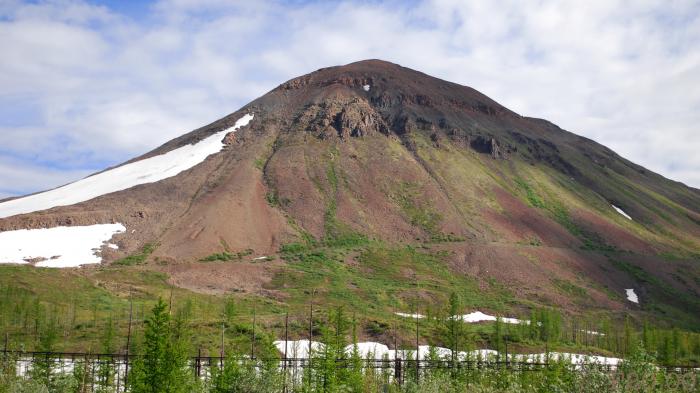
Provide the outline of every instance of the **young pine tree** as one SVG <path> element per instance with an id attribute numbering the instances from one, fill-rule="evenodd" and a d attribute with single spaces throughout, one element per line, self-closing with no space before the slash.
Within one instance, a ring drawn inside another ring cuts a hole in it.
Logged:
<path id="1" fill-rule="evenodd" d="M 143 342 L 142 361 L 135 363 L 130 376 L 131 392 L 136 393 L 183 393 L 190 392 L 194 384 L 192 374 L 188 368 L 188 348 L 189 332 L 186 318 L 180 312 L 172 322 L 170 317 L 167 304 L 160 298 L 152 310 L 152 314 L 145 322 L 145 329 Z"/>

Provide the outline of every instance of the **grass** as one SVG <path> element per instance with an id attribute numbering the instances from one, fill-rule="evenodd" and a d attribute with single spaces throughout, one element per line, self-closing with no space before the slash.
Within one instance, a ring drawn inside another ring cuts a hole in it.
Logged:
<path id="1" fill-rule="evenodd" d="M 293 306 L 302 307 L 308 300 L 310 292 L 315 291 L 323 297 L 325 303 L 329 305 L 343 305 L 356 312 L 384 323 L 393 313 L 392 309 L 406 312 L 412 309 L 419 309 L 425 313 L 447 300 L 450 290 L 457 288 L 461 296 L 471 304 L 494 309 L 502 309 L 512 301 L 511 295 L 506 289 L 482 290 L 474 279 L 454 274 L 446 264 L 447 253 L 433 252 L 412 247 L 391 246 L 373 240 L 360 245 L 354 242 L 341 245 L 324 243 L 316 247 L 309 247 L 297 243 L 284 246 L 280 251 L 282 258 L 288 262 L 287 266 L 273 278 L 268 288 L 276 288 L 288 294 L 287 302 Z"/>
<path id="2" fill-rule="evenodd" d="M 558 200 L 552 195 L 548 193 L 548 198 L 544 198 L 531 186 L 525 181 L 520 178 L 516 178 L 515 182 L 518 187 L 525 192 L 526 198 L 530 206 L 544 210 L 557 222 L 569 231 L 573 235 L 579 238 L 582 242 L 581 249 L 589 251 L 595 251 L 607 253 L 622 251 L 610 244 L 599 234 L 593 231 L 584 228 L 573 220 L 568 210 L 563 203 Z"/>
<path id="3" fill-rule="evenodd" d="M 254 166 L 259 170 L 263 170 L 266 164 L 266 160 L 263 158 L 256 158 L 254 161 Z"/>
<path id="4" fill-rule="evenodd" d="M 567 280 L 555 279 L 551 281 L 555 286 L 564 293 L 570 295 L 574 296 L 577 298 L 582 299 L 587 296 L 587 291 L 583 288 L 576 285 Z"/>
<path id="5" fill-rule="evenodd" d="M 441 234 L 438 227 L 442 220 L 442 216 L 427 205 L 418 201 L 421 194 L 421 189 L 420 185 L 410 182 L 401 182 L 393 194 L 394 199 L 408 219 L 411 224 L 420 228 L 426 232 L 432 238 L 439 239 Z"/>
<path id="6" fill-rule="evenodd" d="M 524 317 L 510 309 L 518 303 L 507 287 L 493 280 L 481 284 L 474 279 L 454 273 L 446 262 L 449 254 L 410 246 L 391 245 L 375 241 L 356 247 L 330 246 L 323 244 L 289 244 L 281 248 L 280 254 L 288 263 L 264 289 L 278 294 L 271 299 L 247 294 L 216 296 L 199 294 L 171 286 L 165 274 L 146 270 L 141 266 L 103 267 L 88 271 L 74 270 L 40 269 L 24 266 L 0 266 L 0 328 L 9 334 L 11 347 L 35 348 L 39 336 L 33 333 L 37 323 L 39 333 L 47 316 L 57 316 L 63 333 L 57 350 L 98 350 L 106 319 L 111 317 L 115 323 L 120 348 L 126 334 L 130 293 L 134 303 L 136 332 L 143 328 L 143 318 L 158 297 L 173 299 L 174 307 L 189 307 L 193 316 L 192 329 L 197 332 L 192 348 L 202 348 L 204 354 L 217 353 L 222 323 L 226 326 L 225 337 L 227 344 L 244 352 L 249 349 L 253 307 L 258 311 L 257 333 L 280 338 L 285 313 L 290 312 L 290 334 L 292 338 L 305 337 L 308 330 L 307 315 L 312 293 L 315 305 L 316 324 L 326 319 L 328 310 L 341 306 L 360 321 L 360 329 L 367 334 L 381 337 L 396 329 L 399 343 L 410 343 L 415 334 L 413 323 L 394 316 L 394 311 L 420 313 L 431 317 L 420 322 L 421 339 L 437 345 L 444 344 L 440 322 L 434 317 L 445 317 L 448 296 L 453 289 L 459 295 L 464 311 L 487 309 L 502 315 Z M 478 346 L 488 345 L 493 328 L 491 324 L 464 325 L 464 330 Z M 580 295 L 580 290 L 575 285 L 562 281 L 557 284 L 566 291 Z M 524 350 L 536 348 L 542 343 L 517 341 L 517 348 Z"/>
<path id="7" fill-rule="evenodd" d="M 7 333 L 10 349 L 37 350 L 42 330 L 49 320 L 55 320 L 61 333 L 55 349 L 61 351 L 83 351 L 98 352 L 107 321 L 111 319 L 115 325 L 117 345 L 121 349 L 125 343 L 129 317 L 130 298 L 133 302 L 133 329 L 137 332 L 143 328 L 143 319 L 159 297 L 172 302 L 174 308 L 189 307 L 193 316 L 193 329 L 198 332 L 192 345 L 202 348 L 206 354 L 209 348 L 217 348 L 220 341 L 222 316 L 225 304 L 233 298 L 200 294 L 169 285 L 167 274 L 147 270 L 139 266 L 100 267 L 88 270 L 35 268 L 27 266 L 0 265 L 0 332 Z M 233 302 L 235 306 L 229 314 L 233 324 L 248 324 L 253 307 L 257 307 L 259 315 L 280 314 L 283 310 L 276 301 L 246 294 L 237 295 Z M 245 347 L 247 343 L 245 339 L 226 331 L 226 342 Z"/>
<path id="8" fill-rule="evenodd" d="M 326 247 L 343 248 L 349 248 L 364 245 L 368 243 L 368 237 L 354 230 L 349 226 L 339 220 L 336 215 L 337 209 L 337 203 L 336 196 L 338 192 L 339 183 L 338 174 L 333 160 L 330 160 L 327 167 L 326 176 L 330 189 L 327 195 L 327 201 L 326 210 L 324 214 L 324 227 L 325 233 L 322 242 Z M 309 235 L 304 236 L 307 245 L 313 245 L 317 242 Z"/>
<path id="9" fill-rule="evenodd" d="M 148 257 L 155 251 L 156 245 L 152 243 L 148 243 L 143 246 L 140 252 L 126 257 L 112 263 L 119 266 L 128 266 L 139 265 L 144 264 Z"/>
<path id="10" fill-rule="evenodd" d="M 443 233 L 438 233 L 436 234 L 431 234 L 430 238 L 428 243 L 445 243 L 458 242 L 462 242 L 466 240 L 464 237 L 456 235 L 452 233 L 447 234 Z"/>
<path id="11" fill-rule="evenodd" d="M 662 296 L 656 299 L 651 298 L 642 303 L 643 308 L 666 315 L 677 315 L 678 320 L 676 321 L 679 325 L 682 322 L 687 325 L 692 326 L 694 323 L 689 319 L 685 310 L 697 309 L 700 308 L 700 301 L 693 295 L 678 290 L 672 286 L 638 266 L 634 265 L 619 258 L 608 258 L 613 266 L 631 276 L 637 282 L 641 283 L 647 288 Z M 662 303 L 658 300 L 666 300 Z"/>
<path id="12" fill-rule="evenodd" d="M 520 188 L 525 192 L 527 201 L 532 207 L 541 208 L 545 208 L 545 202 L 537 194 L 529 184 L 524 180 L 520 178 L 516 178 L 515 181 L 516 185 Z"/>
<path id="13" fill-rule="evenodd" d="M 200 262 L 229 261 L 237 260 L 241 260 L 243 257 L 251 255 L 254 251 L 251 249 L 247 249 L 241 252 L 233 253 L 225 251 L 220 253 L 215 253 L 201 259 L 200 258 Z"/>
<path id="14" fill-rule="evenodd" d="M 532 236 L 534 237 L 529 237 L 523 240 L 518 242 L 518 244 L 523 245 L 537 247 L 542 246 L 542 241 L 536 236 Z"/>

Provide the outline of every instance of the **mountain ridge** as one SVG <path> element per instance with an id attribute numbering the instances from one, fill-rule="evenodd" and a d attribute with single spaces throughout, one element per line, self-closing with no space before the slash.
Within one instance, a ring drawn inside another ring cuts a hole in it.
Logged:
<path id="1" fill-rule="evenodd" d="M 491 279 L 513 288 L 517 297 L 577 308 L 635 309 L 622 298 L 624 288 L 637 288 L 643 305 L 648 300 L 700 312 L 692 297 L 700 293 L 700 272 L 696 260 L 700 254 L 700 192 L 636 165 L 596 142 L 562 129 L 547 120 L 520 116 L 472 88 L 445 81 L 388 62 L 370 60 L 322 69 L 285 82 L 233 113 L 172 140 L 147 153 L 108 170 L 143 161 L 198 143 L 233 126 L 243 115 L 254 115 L 250 123 L 224 136 L 222 149 L 172 177 L 101 196 L 78 204 L 0 219 L 0 231 L 51 226 L 123 223 L 128 231 L 115 237 L 119 250 L 102 247 L 101 254 L 107 263 L 138 252 L 146 244 L 158 244 L 147 265 L 170 273 L 172 281 L 191 290 L 226 292 L 234 288 L 215 278 L 221 268 L 235 281 L 245 277 L 256 283 L 247 290 L 265 289 L 282 297 L 283 289 L 266 287 L 280 271 L 291 267 L 289 263 L 276 262 L 266 268 L 242 262 L 242 274 L 214 264 L 205 269 L 199 261 L 213 254 L 238 254 L 250 249 L 257 255 L 273 255 L 289 244 L 337 244 L 363 239 L 382 241 L 392 244 L 420 244 L 447 252 L 445 263 L 453 272 L 482 281 Z M 556 282 L 565 282 L 584 288 L 589 297 L 573 301 L 564 297 Z"/>

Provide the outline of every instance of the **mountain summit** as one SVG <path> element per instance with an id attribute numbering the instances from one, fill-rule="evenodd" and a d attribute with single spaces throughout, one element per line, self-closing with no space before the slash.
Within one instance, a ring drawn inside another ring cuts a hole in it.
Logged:
<path id="1" fill-rule="evenodd" d="M 272 277 L 291 263 L 278 260 L 265 265 L 248 260 L 232 265 L 200 263 L 213 255 L 236 255 L 239 259 L 268 257 L 297 246 L 362 244 L 374 241 L 391 245 L 429 248 L 442 254 L 441 267 L 454 274 L 473 278 L 485 286 L 501 285 L 522 299 L 574 308 L 636 309 L 647 304 L 665 304 L 684 313 L 699 315 L 698 294 L 700 290 L 700 191 L 665 178 L 627 160 L 602 145 L 566 131 L 545 120 L 521 116 L 475 90 L 384 61 L 368 60 L 342 66 L 325 68 L 291 80 L 222 119 L 173 140 L 129 162 L 58 189 L 0 203 L 0 232 L 24 229 L 119 224 L 125 227 L 99 249 L 104 264 L 150 249 L 144 264 L 167 272 L 174 284 L 199 291 L 280 291 Z M 409 272 L 397 272 L 397 277 L 408 278 Z M 349 253 L 345 263 L 357 263 Z"/>

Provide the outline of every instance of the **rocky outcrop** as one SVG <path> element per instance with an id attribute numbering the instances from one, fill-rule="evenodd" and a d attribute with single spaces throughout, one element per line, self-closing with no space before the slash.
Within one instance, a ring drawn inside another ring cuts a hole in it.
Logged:
<path id="1" fill-rule="evenodd" d="M 228 132 L 230 133 L 226 134 L 222 142 L 224 145 L 228 146 L 232 145 L 236 141 L 236 137 L 235 132 Z"/>
<path id="2" fill-rule="evenodd" d="M 469 144 L 472 149 L 480 153 L 490 154 L 493 159 L 502 159 L 506 158 L 506 157 L 501 147 L 496 139 L 492 137 L 487 137 L 480 135 L 475 138 L 471 140 Z"/>
<path id="3" fill-rule="evenodd" d="M 349 101 L 337 100 L 329 100 L 319 104 L 310 105 L 296 120 L 296 126 L 314 134 L 319 138 L 324 139 L 336 136 L 345 139 L 352 137 L 362 137 L 374 133 L 388 134 L 389 128 L 384 121 L 365 100 L 354 98 Z"/>

